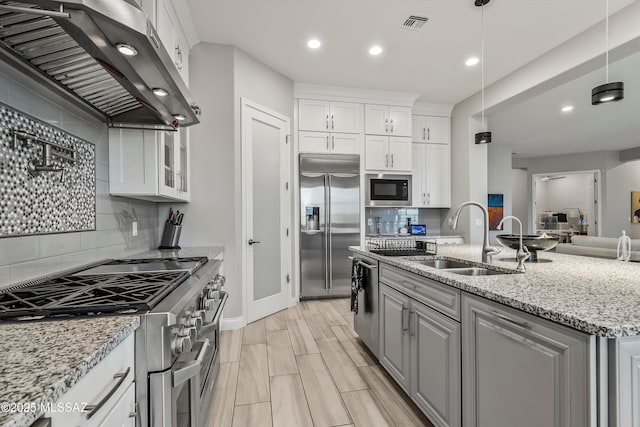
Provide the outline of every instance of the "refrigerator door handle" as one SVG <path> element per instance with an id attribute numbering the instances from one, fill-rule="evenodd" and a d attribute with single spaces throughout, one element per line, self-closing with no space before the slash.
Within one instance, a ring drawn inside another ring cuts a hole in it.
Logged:
<path id="1" fill-rule="evenodd" d="M 330 212 L 329 199 L 330 187 L 328 175 L 324 173 L 324 187 L 325 207 L 324 211 L 325 215 L 324 227 L 325 231 L 325 258 L 326 262 L 325 275 L 325 290 L 330 289 L 331 274 L 330 245 Z"/>
<path id="2" fill-rule="evenodd" d="M 327 262 L 328 266 L 327 271 L 328 274 L 327 287 L 328 290 L 332 288 L 332 246 L 332 242 L 331 205 L 331 190 L 332 186 L 331 179 L 331 175 L 327 173 L 326 177 L 327 183 L 325 188 L 326 188 L 327 199 L 325 213 L 326 211 L 327 219 L 325 223 L 327 232 L 326 231 L 328 245 L 327 248 L 328 249 Z"/>

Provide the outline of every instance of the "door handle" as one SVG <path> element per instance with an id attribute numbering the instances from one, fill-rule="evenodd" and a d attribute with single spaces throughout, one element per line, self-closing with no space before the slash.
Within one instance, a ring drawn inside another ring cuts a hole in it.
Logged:
<path id="1" fill-rule="evenodd" d="M 262 243 L 260 241 L 256 241 L 251 238 L 250 240 L 249 238 L 248 244 L 251 245 Z"/>
<path id="2" fill-rule="evenodd" d="M 331 118 L 331 128 L 333 131 L 334 127 L 334 116 L 332 113 Z"/>
<path id="3" fill-rule="evenodd" d="M 423 128 L 423 140 L 424 140 L 428 139 L 426 137 L 426 128 Z"/>
<path id="4" fill-rule="evenodd" d="M 391 119 L 390 122 L 390 132 L 393 133 L 393 119 Z"/>
<path id="5" fill-rule="evenodd" d="M 405 312 L 409 311 L 407 306 L 403 304 L 402 308 L 401 317 L 401 325 L 402 331 L 403 333 L 407 331 L 408 331 L 408 326 L 406 326 L 406 324 L 405 317 L 406 319 Z"/>
<path id="6" fill-rule="evenodd" d="M 430 128 L 428 128 L 427 131 L 427 140 L 430 140 Z"/>
<path id="7" fill-rule="evenodd" d="M 388 167 L 388 157 L 389 157 L 387 153 L 385 156 L 385 167 Z"/>
<path id="8" fill-rule="evenodd" d="M 387 132 L 390 130 L 388 129 L 389 123 L 389 119 L 387 119 L 389 118 L 385 119 L 385 132 Z"/>
<path id="9" fill-rule="evenodd" d="M 335 148 L 335 136 L 332 135 L 332 150 L 336 149 Z M 333 129 L 333 124 L 332 127 Z"/>
<path id="10" fill-rule="evenodd" d="M 329 116 L 327 113 L 326 117 L 326 121 L 325 126 L 328 131 L 329 127 Z"/>
<path id="11" fill-rule="evenodd" d="M 329 136 L 326 136 L 326 149 L 329 150 Z"/>
<path id="12" fill-rule="evenodd" d="M 394 166 L 394 156 L 395 155 L 391 154 L 391 168 L 395 167 Z"/>

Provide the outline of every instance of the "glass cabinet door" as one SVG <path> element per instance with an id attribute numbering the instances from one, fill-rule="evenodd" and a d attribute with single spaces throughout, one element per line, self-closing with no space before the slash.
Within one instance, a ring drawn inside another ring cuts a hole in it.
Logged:
<path id="1" fill-rule="evenodd" d="M 180 129 L 179 154 L 179 174 L 178 191 L 184 193 L 188 193 L 189 189 L 189 172 L 189 164 L 188 133 L 188 129 Z"/>
<path id="2" fill-rule="evenodd" d="M 177 173 L 176 144 L 179 143 L 177 136 L 177 132 L 172 132 L 167 131 L 162 132 L 160 146 L 161 165 L 160 182 L 160 193 L 165 195 L 174 196 L 177 189 L 176 177 Z"/>

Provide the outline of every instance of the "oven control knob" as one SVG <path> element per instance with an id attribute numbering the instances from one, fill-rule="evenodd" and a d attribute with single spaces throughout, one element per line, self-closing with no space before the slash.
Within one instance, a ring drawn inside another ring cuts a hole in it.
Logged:
<path id="1" fill-rule="evenodd" d="M 175 355 L 178 355 L 184 352 L 190 351 L 192 347 L 192 342 L 190 336 L 185 336 L 175 335 L 172 340 L 172 350 Z"/>
<path id="2" fill-rule="evenodd" d="M 181 334 L 180 335 L 182 336 L 189 337 L 192 343 L 196 341 L 197 335 L 197 331 L 196 327 L 192 326 L 190 327 L 185 327 Z"/>
<path id="3" fill-rule="evenodd" d="M 194 327 L 198 330 L 202 327 L 203 321 L 202 317 L 198 314 L 194 313 L 188 319 L 186 324 L 189 326 Z"/>
<path id="4" fill-rule="evenodd" d="M 219 300 L 219 291 L 217 290 L 209 290 L 207 296 L 208 299 Z"/>

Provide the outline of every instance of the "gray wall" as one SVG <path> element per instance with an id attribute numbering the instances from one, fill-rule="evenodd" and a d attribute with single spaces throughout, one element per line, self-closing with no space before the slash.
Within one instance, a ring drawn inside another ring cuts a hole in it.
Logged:
<path id="1" fill-rule="evenodd" d="M 158 208 L 156 203 L 137 201 L 130 199 L 109 196 L 109 181 L 108 130 L 105 124 L 86 114 L 76 105 L 63 100 L 43 87 L 37 86 L 22 74 L 0 62 L 0 98 L 2 102 L 96 145 L 96 231 L 21 237 L 0 238 L 0 288 L 50 273 L 103 259 L 127 256 L 156 247 L 158 230 Z M 123 218 L 123 211 L 137 215 L 139 235 L 133 238 L 130 224 L 126 221 L 122 230 L 119 225 L 118 218 Z M 11 163 L 2 163 L 1 169 L 13 167 Z"/>
<path id="2" fill-rule="evenodd" d="M 226 287 L 231 295 L 224 313 L 227 319 L 243 316 L 244 312 L 242 251 L 243 247 L 241 213 L 242 206 L 241 185 L 242 181 L 241 156 L 241 97 L 246 98 L 289 117 L 293 118 L 293 82 L 233 46 L 205 43 L 200 43 L 190 51 L 190 90 L 203 111 L 200 124 L 191 128 L 191 202 L 177 207 L 186 214 L 181 240 L 182 246 L 198 246 L 220 244 L 225 245 L 224 270 L 227 277 Z M 164 217 L 161 211 L 160 218 Z"/>
<path id="3" fill-rule="evenodd" d="M 493 144 L 488 146 L 488 193 L 493 194 L 503 194 L 504 211 L 503 212 L 504 216 L 513 215 L 512 206 L 512 184 L 511 177 L 512 169 L 511 165 L 512 151 L 510 146 Z M 497 241 L 495 237 L 498 234 L 510 234 L 514 229 L 517 233 L 519 229 L 517 224 L 512 224 L 511 220 L 505 221 L 505 223 L 502 231 L 490 231 L 490 239 L 492 244 L 497 245 Z"/>
<path id="4" fill-rule="evenodd" d="M 520 219 L 523 223 L 523 232 L 530 233 L 529 224 L 529 217 L 527 191 L 527 171 L 523 169 L 512 169 L 511 184 L 512 182 L 512 214 Z"/>

